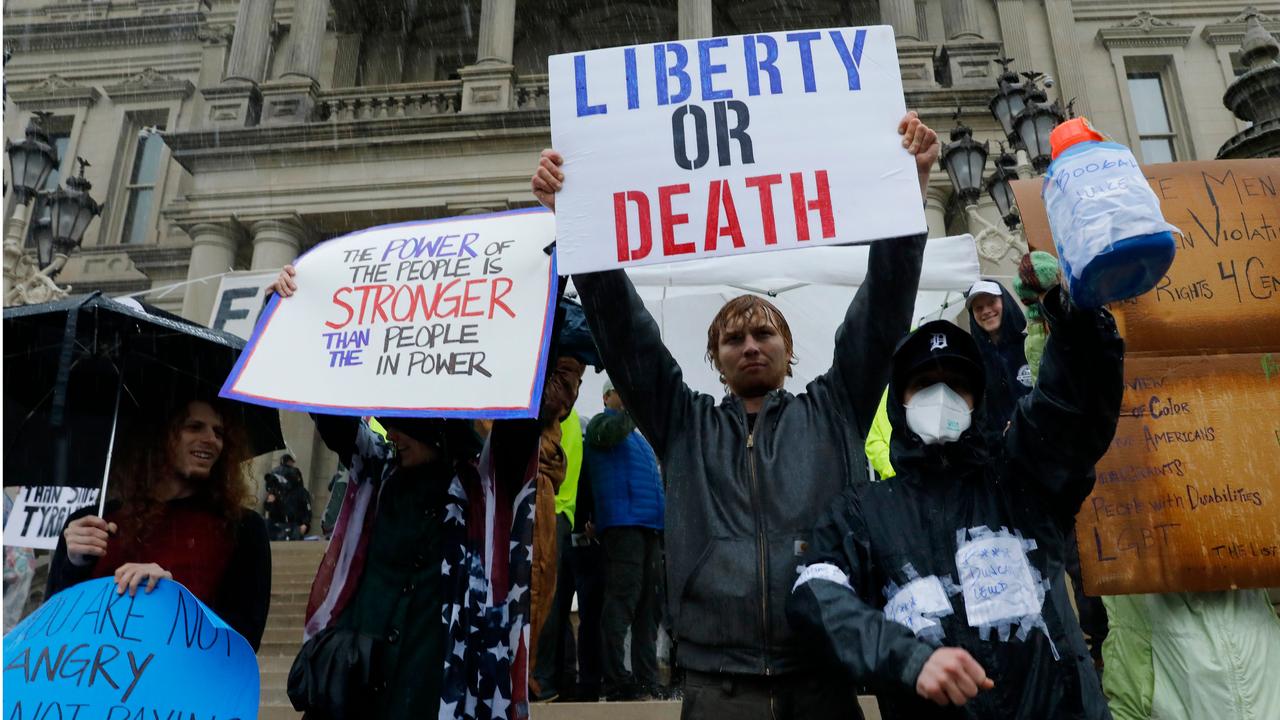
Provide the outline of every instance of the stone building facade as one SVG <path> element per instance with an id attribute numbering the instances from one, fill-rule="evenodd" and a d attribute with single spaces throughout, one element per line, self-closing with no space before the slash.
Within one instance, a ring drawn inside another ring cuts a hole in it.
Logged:
<path id="1" fill-rule="evenodd" d="M 545 57 L 559 52 L 709 35 L 881 23 L 894 26 L 908 105 L 944 132 L 956 111 L 980 140 L 1001 135 L 989 109 L 1001 55 L 1012 56 L 1015 70 L 1039 70 L 1052 78 L 1051 92 L 1148 161 L 1213 159 L 1222 144 L 1249 127 L 1222 104 L 1229 85 L 1248 69 L 1241 55 L 1249 12 L 1239 0 L 741 0 L 425 0 L 8 0 L 4 6 L 4 42 L 14 53 L 6 69 L 5 137 L 19 139 L 31 113 L 47 110 L 64 177 L 77 155 L 87 159 L 95 197 L 108 205 L 59 279 L 78 292 L 145 293 L 145 300 L 207 323 L 220 275 L 229 270 L 276 269 L 319 241 L 370 225 L 530 205 L 528 178 L 537 152 L 550 143 Z M 969 221 L 940 170 L 928 195 L 927 214 L 932 234 L 963 231 Z M 308 420 L 287 418 L 285 435 L 316 484 L 334 465 L 313 439 Z M 1267 33 L 1280 33 L 1280 1 L 1252 8 Z M 984 259 L 992 274 L 1008 274 L 1015 256 Z M 998 225 L 995 206 L 984 197 L 978 212 Z M 17 219 L 12 198 L 6 196 L 5 219 Z"/>

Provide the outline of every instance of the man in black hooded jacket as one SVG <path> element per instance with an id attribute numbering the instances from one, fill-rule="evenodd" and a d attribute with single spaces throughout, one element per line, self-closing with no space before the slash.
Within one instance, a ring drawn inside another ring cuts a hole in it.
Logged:
<path id="1" fill-rule="evenodd" d="M 1026 320 L 1017 302 L 1010 292 L 999 283 L 989 280 L 979 280 L 971 288 L 966 298 L 970 322 L 970 332 L 978 346 L 985 367 L 986 381 L 983 401 L 988 442 L 997 441 L 1011 418 L 1017 402 L 1030 391 L 1033 381 L 1024 350 Z"/>
<path id="2" fill-rule="evenodd" d="M 947 322 L 928 323 L 909 336 L 895 352 L 890 386 L 891 460 L 899 475 L 891 482 L 852 486 L 818 530 L 788 604 L 788 616 L 796 630 L 854 679 L 874 687 L 885 718 L 1059 718 L 1096 720 L 1111 717 L 1063 585 L 1063 556 L 1075 513 L 1093 486 L 1088 470 L 1102 456 L 1114 435 L 1122 392 L 1123 343 L 1108 312 L 1074 309 L 1057 288 L 1044 301 L 1052 331 L 1036 388 L 1016 408 L 1001 449 L 987 448 L 981 410 L 984 380 L 981 357 L 971 337 Z"/>

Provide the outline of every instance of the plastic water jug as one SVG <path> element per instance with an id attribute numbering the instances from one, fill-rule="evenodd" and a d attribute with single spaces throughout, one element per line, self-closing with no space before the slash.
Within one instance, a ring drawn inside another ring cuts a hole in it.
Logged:
<path id="1" fill-rule="evenodd" d="M 1079 307 L 1092 308 L 1143 294 L 1153 288 L 1165 275 L 1175 256 L 1174 227 L 1165 222 L 1158 202 L 1129 147 L 1107 140 L 1082 117 L 1059 124 L 1051 133 L 1052 161 L 1045 179 L 1042 192 L 1054 241 L 1072 299 Z"/>

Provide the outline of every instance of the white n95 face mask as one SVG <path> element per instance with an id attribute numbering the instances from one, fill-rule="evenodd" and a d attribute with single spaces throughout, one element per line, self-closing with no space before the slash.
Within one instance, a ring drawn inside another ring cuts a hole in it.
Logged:
<path id="1" fill-rule="evenodd" d="M 912 398 L 911 402 L 905 405 L 907 426 L 919 436 L 925 444 L 940 444 L 957 440 L 971 425 L 971 409 L 963 398 L 945 383 L 936 383 L 917 392 Z"/>

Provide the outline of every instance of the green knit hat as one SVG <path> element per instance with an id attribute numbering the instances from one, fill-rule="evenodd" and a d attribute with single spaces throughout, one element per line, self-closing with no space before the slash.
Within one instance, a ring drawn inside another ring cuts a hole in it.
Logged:
<path id="1" fill-rule="evenodd" d="M 1037 304 L 1040 296 L 1058 282 L 1059 265 L 1056 258 L 1050 253 L 1036 250 L 1024 255 L 1020 262 L 1017 276 L 1014 281 L 1014 290 L 1025 305 Z"/>

